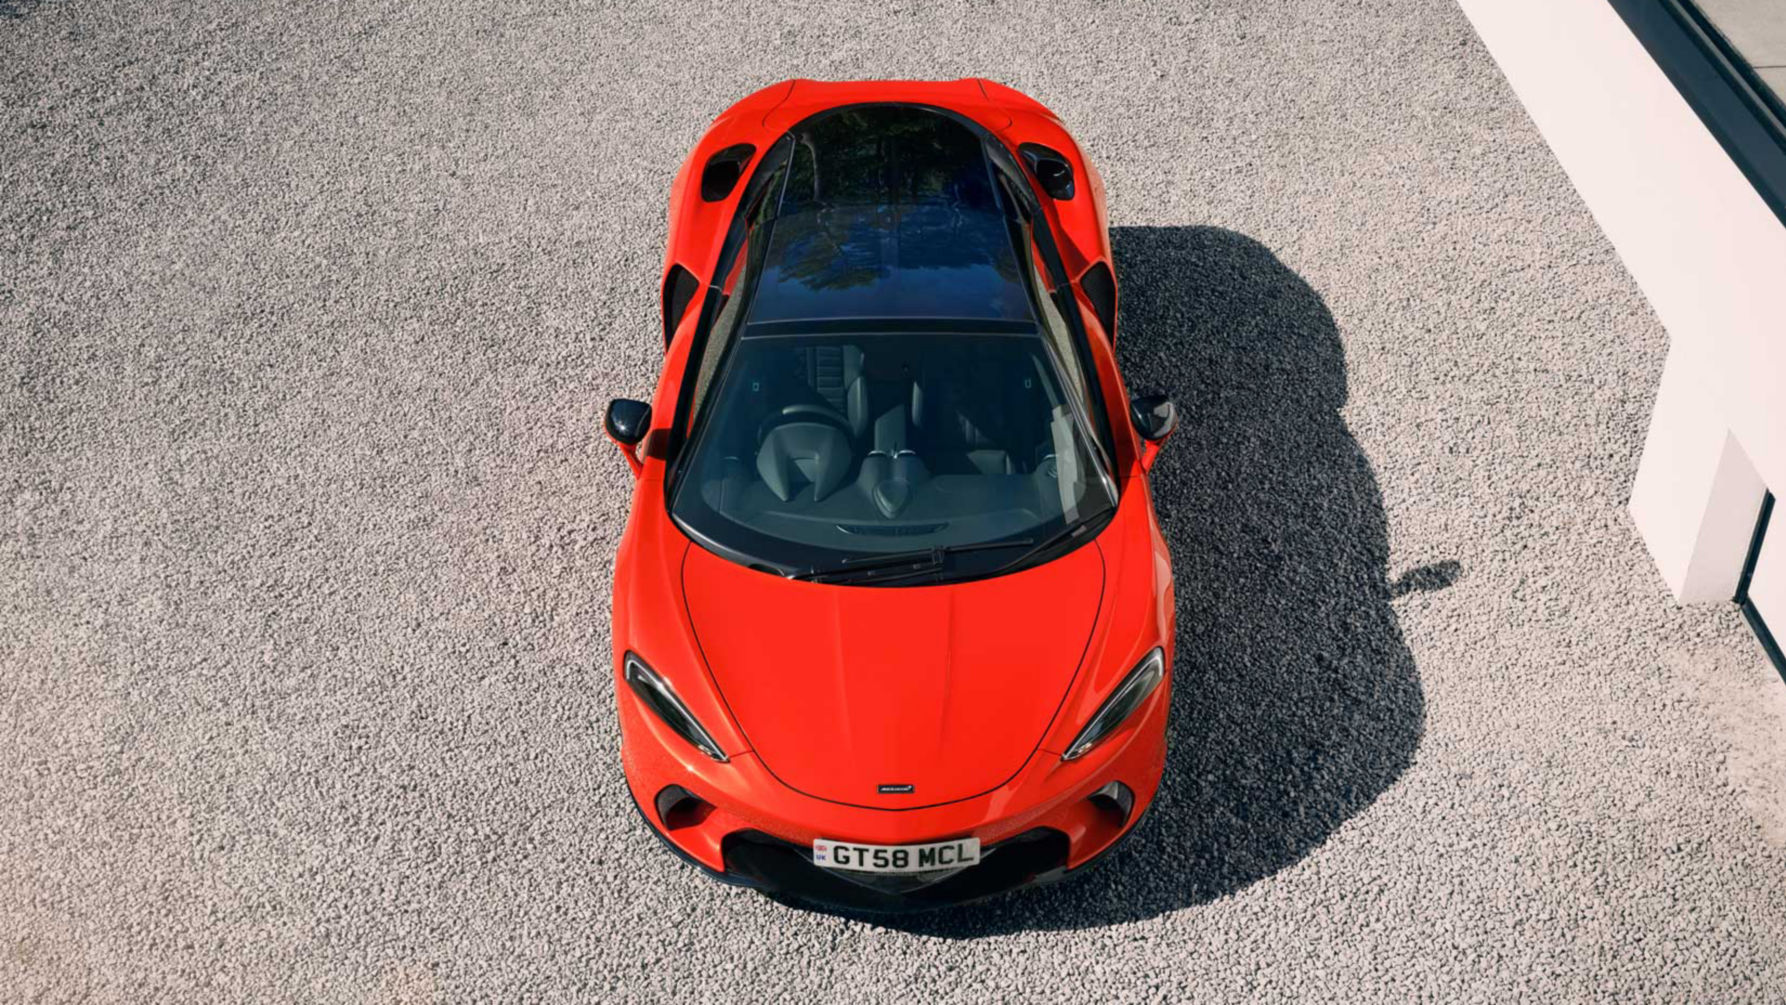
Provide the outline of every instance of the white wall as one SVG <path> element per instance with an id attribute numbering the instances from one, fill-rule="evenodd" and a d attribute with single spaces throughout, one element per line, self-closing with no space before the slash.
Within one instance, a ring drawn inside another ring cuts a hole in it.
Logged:
<path id="1" fill-rule="evenodd" d="M 1632 514 L 1664 579 L 1682 602 L 1728 600 L 1733 596 L 1765 489 L 1762 479 L 1729 426 L 1712 392 L 1717 377 L 1704 371 L 1706 360 L 1688 352 L 1671 351 L 1659 386 L 1643 457 L 1632 492 Z"/>
<path id="2" fill-rule="evenodd" d="M 1731 598 L 1765 484 L 1786 497 L 1786 227 L 1780 223 L 1606 0 L 1458 0 L 1461 6 L 1670 335 L 1669 358 L 1631 503 L 1633 517 L 1670 589 L 1684 602 Z"/>

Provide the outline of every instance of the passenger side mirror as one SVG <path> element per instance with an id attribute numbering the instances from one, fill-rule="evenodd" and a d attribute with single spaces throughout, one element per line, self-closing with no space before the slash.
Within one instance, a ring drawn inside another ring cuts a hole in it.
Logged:
<path id="1" fill-rule="evenodd" d="M 620 448 L 635 476 L 642 472 L 642 462 L 638 455 L 637 446 L 644 437 L 650 426 L 651 408 L 649 404 L 634 400 L 616 398 L 609 403 L 604 422 L 605 434 Z"/>
<path id="2" fill-rule="evenodd" d="M 1131 399 L 1130 406 L 1131 418 L 1137 432 L 1144 440 L 1141 463 L 1144 470 L 1151 468 L 1163 443 L 1175 431 L 1178 421 L 1177 407 L 1168 396 L 1163 394 L 1149 394 Z"/>

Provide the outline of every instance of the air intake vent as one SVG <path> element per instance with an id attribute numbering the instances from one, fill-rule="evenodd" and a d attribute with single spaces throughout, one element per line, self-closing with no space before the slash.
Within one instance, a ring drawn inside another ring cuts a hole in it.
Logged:
<path id="1" fill-rule="evenodd" d="M 701 177 L 701 198 L 707 202 L 716 202 L 724 200 L 736 186 L 746 165 L 755 153 L 755 147 L 750 144 L 738 144 L 723 149 L 712 156 L 704 167 Z"/>
<path id="2" fill-rule="evenodd" d="M 1019 146 L 1019 152 L 1044 190 L 1053 200 L 1066 201 L 1073 199 L 1075 194 L 1075 184 L 1074 173 L 1070 164 L 1063 155 L 1052 149 L 1038 144 L 1026 143 Z"/>

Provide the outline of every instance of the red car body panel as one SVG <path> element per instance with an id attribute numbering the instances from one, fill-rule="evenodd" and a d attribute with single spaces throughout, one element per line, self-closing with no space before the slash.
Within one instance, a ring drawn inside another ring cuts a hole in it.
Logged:
<path id="1" fill-rule="evenodd" d="M 1083 656 L 1099 607 L 1105 573 L 1098 548 L 1084 548 L 1014 575 L 950 585 L 887 589 L 836 586 L 772 578 L 694 547 L 685 559 L 683 579 L 694 630 L 733 718 L 766 768 L 795 790 L 832 801 L 885 809 L 905 809 L 959 800 L 993 789 L 1013 777 L 1041 743 Z M 912 793 L 878 794 L 879 784 L 912 784 Z M 1014 612 L 1025 630 L 1012 632 Z"/>
<path id="2" fill-rule="evenodd" d="M 694 276 L 701 288 L 674 321 L 647 434 L 635 455 L 637 481 L 615 567 L 613 657 L 626 779 L 649 825 L 684 855 L 715 872 L 725 872 L 727 839 L 750 830 L 798 845 L 820 838 L 889 845 L 976 835 L 986 847 L 1042 826 L 1067 836 L 1069 869 L 1093 859 L 1135 825 L 1153 798 L 1164 762 L 1175 623 L 1170 557 L 1153 512 L 1144 466 L 1152 452 L 1133 427 L 1111 340 L 1080 280 L 1097 264 L 1112 269 L 1102 181 L 1059 121 L 1037 101 L 989 81 L 823 83 L 798 79 L 764 88 L 724 111 L 702 138 L 672 183 L 664 281 L 679 267 Z M 666 451 L 704 294 L 745 184 L 713 203 L 698 194 L 700 170 L 716 152 L 745 143 L 755 148 L 742 177 L 789 127 L 829 107 L 882 101 L 933 106 L 972 119 L 1015 152 L 1022 143 L 1042 143 L 1068 158 L 1081 185 L 1078 198 L 1058 203 L 1037 192 L 1073 290 L 1108 413 L 1120 497 L 1114 516 L 1091 541 L 1032 569 L 975 581 L 895 588 L 798 582 L 744 567 L 693 544 L 671 519 L 665 502 Z M 1061 756 L 1119 682 L 1156 646 L 1165 649 L 1166 680 L 1114 734 L 1076 761 Z M 703 755 L 643 706 L 624 679 L 624 656 L 639 652 L 669 684 L 729 758 L 722 763 Z M 1113 779 L 1134 791 L 1134 811 L 1115 821 L 1090 798 Z M 699 811 L 664 820 L 653 803 L 671 785 L 700 796 Z M 887 783 L 911 784 L 910 793 L 879 793 Z"/>

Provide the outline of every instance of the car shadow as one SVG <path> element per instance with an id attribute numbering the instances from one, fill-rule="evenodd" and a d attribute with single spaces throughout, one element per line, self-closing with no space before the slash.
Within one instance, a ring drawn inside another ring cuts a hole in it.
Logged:
<path id="1" fill-rule="evenodd" d="M 1460 574 L 1457 562 L 1436 562 L 1389 581 L 1386 515 L 1373 469 L 1338 414 L 1347 399 L 1347 371 L 1338 328 L 1319 295 L 1261 244 L 1238 233 L 1211 227 L 1122 227 L 1112 233 L 1120 284 L 1117 354 L 1132 392 L 1169 391 L 1181 408 L 1181 425 L 1151 473 L 1156 510 L 1171 548 L 1177 592 L 1178 633 L 1168 759 L 1156 803 L 1128 840 L 1087 873 L 976 906 L 877 920 L 880 925 L 946 937 L 971 938 L 1023 930 L 1084 928 L 1147 918 L 1233 894 L 1302 860 L 1390 787 L 1411 763 L 1423 733 L 1424 699 L 1413 659 L 1399 628 L 1391 597 L 1448 586 Z"/>
<path id="2" fill-rule="evenodd" d="M 30 14 L 44 0 L 0 0 L 0 21 L 19 20 Z"/>

